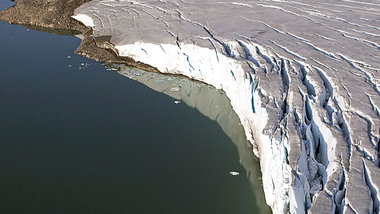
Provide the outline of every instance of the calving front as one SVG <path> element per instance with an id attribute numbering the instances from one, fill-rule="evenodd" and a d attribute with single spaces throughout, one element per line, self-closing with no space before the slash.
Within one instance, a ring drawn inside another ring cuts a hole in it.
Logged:
<path id="1" fill-rule="evenodd" d="M 299 1 L 289 2 L 268 1 L 236 2 L 221 1 L 217 2 L 196 0 L 184 2 L 170 1 L 118 1 L 105 0 L 88 2 L 77 9 L 73 17 L 93 29 L 93 37 L 110 36 L 110 42 L 118 55 L 130 57 L 137 61 L 153 66 L 163 73 L 179 74 L 204 82 L 224 91 L 229 98 L 232 106 L 244 127 L 247 139 L 253 144 L 255 153 L 260 159 L 266 201 L 272 208 L 274 213 L 303 213 L 307 211 L 317 213 L 353 211 L 359 213 L 378 212 L 379 186 L 379 157 L 380 121 L 378 111 L 380 104 L 379 84 L 380 56 L 376 47 L 380 28 L 373 24 L 379 16 L 373 10 L 380 11 L 380 6 L 369 3 L 345 1 L 343 6 L 325 1 L 305 3 Z M 366 36 L 365 40 L 354 39 Z M 344 13 L 337 12 L 339 7 Z M 365 6 L 370 4 L 374 9 Z"/>

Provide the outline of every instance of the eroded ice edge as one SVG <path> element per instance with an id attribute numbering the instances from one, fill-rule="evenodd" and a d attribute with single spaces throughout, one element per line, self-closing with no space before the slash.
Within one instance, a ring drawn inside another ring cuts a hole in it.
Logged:
<path id="1" fill-rule="evenodd" d="M 288 1 L 264 1 L 158 0 L 135 1 L 125 0 L 95 0 L 78 7 L 73 17 L 94 29 L 94 36 L 111 36 L 111 42 L 121 56 L 127 56 L 157 68 L 160 72 L 179 74 L 204 82 L 224 91 L 228 97 L 244 128 L 247 138 L 254 147 L 254 152 L 260 159 L 266 203 L 271 206 L 274 213 L 303 213 L 307 211 L 313 213 L 379 213 L 380 185 L 379 151 L 380 129 L 380 2 L 376 0 L 355 1 L 351 0 L 335 1 L 331 0 L 315 1 L 300 0 Z"/>

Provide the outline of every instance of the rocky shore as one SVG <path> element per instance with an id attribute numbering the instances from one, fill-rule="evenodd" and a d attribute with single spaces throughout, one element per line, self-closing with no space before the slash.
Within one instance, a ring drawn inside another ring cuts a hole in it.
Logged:
<path id="1" fill-rule="evenodd" d="M 32 29 L 43 31 L 60 35 L 79 35 L 83 36 L 81 43 L 75 51 L 75 54 L 81 55 L 88 58 L 105 63 L 123 63 L 141 69 L 152 72 L 158 72 L 158 70 L 151 66 L 136 61 L 131 58 L 119 56 L 115 52 L 109 42 L 109 37 L 93 37 L 92 30 L 91 28 L 87 27 L 80 22 L 72 18 L 74 14 L 74 10 L 83 4 L 91 0 L 15 0 L 16 5 L 15 5 L 0 12 L 0 20 L 11 24 L 24 25 Z"/>

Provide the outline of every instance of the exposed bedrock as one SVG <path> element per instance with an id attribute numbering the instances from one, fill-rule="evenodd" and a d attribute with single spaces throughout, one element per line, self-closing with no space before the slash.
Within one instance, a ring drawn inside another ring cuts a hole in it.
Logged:
<path id="1" fill-rule="evenodd" d="M 125 62 L 165 73 L 179 74 L 204 82 L 224 91 L 228 97 L 243 126 L 247 139 L 252 143 L 254 152 L 260 159 L 266 203 L 271 207 L 274 213 L 379 213 L 380 185 L 379 151 L 380 144 L 380 2 L 376 0 L 309 1 L 305 0 L 283 1 L 266 1 L 156 0 L 93 0 L 77 8 L 73 17 L 92 29 L 84 38 L 95 47 L 107 48 L 109 54 L 116 53 L 109 61 L 124 59 L 135 59 Z M 96 59 L 96 51 L 86 52 L 86 48 L 78 52 Z"/>
<path id="2" fill-rule="evenodd" d="M 13 1 L 17 4 L 12 7 L 0 12 L 0 20 L 5 21 L 12 24 L 27 25 L 31 27 L 39 27 L 51 30 L 55 30 L 55 33 L 69 33 L 82 32 L 86 30 L 86 28 L 78 22 L 74 21 L 70 18 L 75 8 L 76 8 L 84 3 L 92 0 L 9 0 Z"/>
<path id="3" fill-rule="evenodd" d="M 224 90 L 245 129 L 246 136 L 253 145 L 254 151 L 260 159 L 266 201 L 276 213 L 290 212 L 297 213 L 309 212 L 314 213 L 378 213 L 380 193 L 379 154 L 380 126 L 379 114 L 380 100 L 380 7 L 379 1 L 301 1 L 208 1 L 200 0 L 184 1 L 166 0 L 126 1 L 99 0 L 86 3 L 76 10 L 74 18 L 92 28 L 94 37 L 109 36 L 110 41 L 118 55 L 125 56 L 152 66 L 164 73 L 181 74 Z"/>

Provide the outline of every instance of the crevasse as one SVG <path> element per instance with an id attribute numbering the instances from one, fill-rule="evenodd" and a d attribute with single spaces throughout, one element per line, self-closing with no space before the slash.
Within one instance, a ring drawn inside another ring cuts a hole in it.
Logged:
<path id="1" fill-rule="evenodd" d="M 260 159 L 266 203 L 271 206 L 274 213 L 346 213 L 350 212 L 361 213 L 378 212 L 380 181 L 379 163 L 380 121 L 378 110 L 380 103 L 380 57 L 377 44 L 380 44 L 380 6 L 371 0 L 334 2 L 328 1 L 241 1 L 231 2 L 223 0 L 217 2 L 201 0 L 178 1 L 172 0 L 158 1 L 99 0 L 86 3 L 76 10 L 74 18 L 92 28 L 94 36 L 110 36 L 110 42 L 118 54 L 155 67 L 161 72 L 179 74 L 204 82 L 224 91 L 228 97 L 244 128 L 247 139 L 252 143 L 255 153 Z"/>

